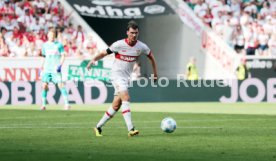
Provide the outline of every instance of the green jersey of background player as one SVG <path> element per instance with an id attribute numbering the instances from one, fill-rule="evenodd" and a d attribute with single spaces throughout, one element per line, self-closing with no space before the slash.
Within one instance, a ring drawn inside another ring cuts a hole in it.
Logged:
<path id="1" fill-rule="evenodd" d="M 48 33 L 48 41 L 43 44 L 42 49 L 43 62 L 42 65 L 42 83 L 43 81 L 42 90 L 42 103 L 41 110 L 46 110 L 46 101 L 48 89 L 48 84 L 51 82 L 55 84 L 58 84 L 58 86 L 64 99 L 65 106 L 64 107 L 65 110 L 69 110 L 70 106 L 68 100 L 68 95 L 66 90 L 62 81 L 62 77 L 61 70 L 63 63 L 65 59 L 65 54 L 63 45 L 55 40 L 56 34 L 55 30 L 51 29 Z"/>

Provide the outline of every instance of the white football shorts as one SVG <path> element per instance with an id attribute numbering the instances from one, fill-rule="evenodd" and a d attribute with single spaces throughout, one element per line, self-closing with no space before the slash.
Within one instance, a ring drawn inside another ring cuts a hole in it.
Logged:
<path id="1" fill-rule="evenodd" d="M 114 90 L 114 95 L 118 95 L 119 92 L 128 91 L 128 88 L 130 83 L 128 79 L 114 79 L 116 80 L 111 80 L 113 86 L 115 91 Z"/>

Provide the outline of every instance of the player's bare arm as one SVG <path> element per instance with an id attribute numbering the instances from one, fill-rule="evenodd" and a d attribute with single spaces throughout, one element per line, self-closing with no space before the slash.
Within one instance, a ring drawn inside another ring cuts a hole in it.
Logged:
<path id="1" fill-rule="evenodd" d="M 158 76 L 157 65 L 153 54 L 150 54 L 148 57 L 152 65 L 153 72 L 154 76 L 154 80 L 157 80 L 158 78 Z"/>
<path id="2" fill-rule="evenodd" d="M 62 54 L 61 57 L 59 65 L 57 67 L 57 72 L 60 73 L 61 71 L 62 66 L 65 60 L 65 54 Z"/>
<path id="3" fill-rule="evenodd" d="M 95 64 L 95 62 L 103 58 L 108 55 L 107 51 L 105 51 L 107 50 L 103 51 L 98 54 L 90 60 L 90 61 L 86 67 L 89 71 L 90 69 L 90 67 Z"/>
<path id="4" fill-rule="evenodd" d="M 63 64 L 65 60 L 65 54 L 62 54 L 61 57 L 60 61 L 60 65 L 64 65 Z"/>
<path id="5" fill-rule="evenodd" d="M 45 58 L 46 57 L 42 56 L 42 64 L 40 69 L 43 71 L 44 68 Z"/>

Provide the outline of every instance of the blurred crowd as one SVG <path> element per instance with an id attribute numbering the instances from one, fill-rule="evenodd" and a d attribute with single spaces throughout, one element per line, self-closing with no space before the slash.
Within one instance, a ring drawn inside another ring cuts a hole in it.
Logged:
<path id="1" fill-rule="evenodd" d="M 66 12 L 64 8 L 58 0 L 0 0 L 0 7 L 0 57 L 31 57 L 40 56 L 42 44 L 47 41 L 47 31 L 52 28 L 56 28 L 58 33 L 57 36 L 57 40 L 63 43 L 67 56 L 84 58 L 93 56 L 97 51 L 97 44 L 93 39 L 93 35 L 85 33 L 81 25 L 72 24 L 70 17 L 73 11 L 69 13 Z"/>
<path id="2" fill-rule="evenodd" d="M 208 26 L 212 28 L 215 32 L 225 40 L 225 42 L 235 49 L 237 53 L 245 55 L 272 56 L 276 56 L 276 0 L 184 0 L 194 11 L 197 16 Z"/>

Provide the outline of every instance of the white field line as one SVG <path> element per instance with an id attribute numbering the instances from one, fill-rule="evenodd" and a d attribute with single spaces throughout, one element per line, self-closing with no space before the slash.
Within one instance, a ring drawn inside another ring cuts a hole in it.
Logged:
<path id="1" fill-rule="evenodd" d="M 0 129 L 22 129 L 26 128 L 35 129 L 40 129 L 51 128 L 55 129 L 68 128 L 68 129 L 81 128 L 85 129 L 93 127 L 94 122 L 90 121 L 92 122 L 63 122 L 43 123 L 12 123 L 6 124 L 0 123 Z M 186 119 L 188 120 L 177 120 L 177 124 L 178 123 L 203 122 L 205 123 L 208 122 L 227 122 L 232 123 L 235 121 L 242 121 L 246 122 L 251 121 L 249 122 L 256 121 L 271 121 L 267 119 L 216 119 L 212 120 L 206 119 L 198 119 L 190 120 Z M 235 127 L 223 126 L 219 127 L 207 126 L 179 126 L 176 128 L 182 128 L 186 129 L 197 128 L 214 129 L 225 128 L 234 128 L 253 129 L 259 128 L 272 129 L 276 129 L 276 127 Z M 151 121 L 135 121 L 133 122 L 137 125 L 150 124 L 152 123 L 156 124 L 160 124 L 161 120 L 155 120 Z M 110 122 L 108 125 L 112 127 L 112 125 L 114 129 L 114 125 L 120 125 L 115 127 L 116 128 L 126 128 L 120 126 L 124 123 L 122 122 Z M 146 128 L 155 128 L 160 126 L 141 126 L 139 127 Z M 109 128 L 108 126 L 106 127 Z"/>

